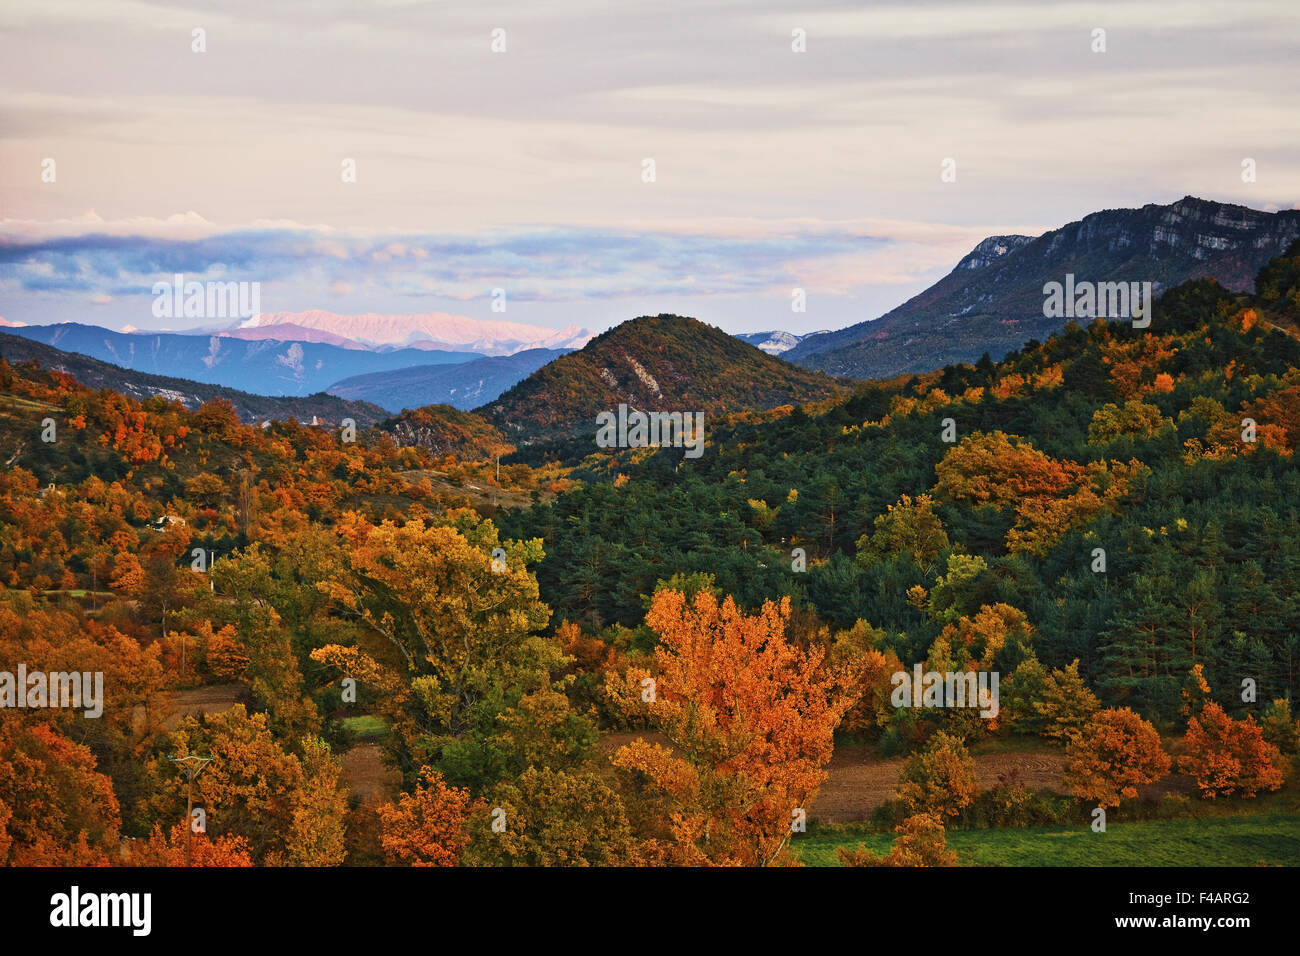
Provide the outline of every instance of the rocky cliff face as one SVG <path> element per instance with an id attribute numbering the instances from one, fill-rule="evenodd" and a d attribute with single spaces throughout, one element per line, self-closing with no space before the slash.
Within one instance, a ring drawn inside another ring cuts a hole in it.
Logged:
<path id="1" fill-rule="evenodd" d="M 996 262 L 1009 253 L 1014 251 L 1033 241 L 1033 237 L 1016 235 L 990 237 L 980 242 L 975 249 L 960 261 L 954 271 L 982 269 Z"/>
<path id="2" fill-rule="evenodd" d="M 792 362 L 839 376 L 877 378 L 932 369 L 954 362 L 974 362 L 986 351 L 995 359 L 1035 338 L 1044 339 L 1067 321 L 1043 317 L 1043 285 L 1073 272 L 1078 282 L 1152 282 L 1155 293 L 1189 279 L 1212 277 L 1233 291 L 1253 291 L 1254 276 L 1265 262 L 1281 253 L 1300 233 L 1300 209 L 1271 213 L 1188 197 L 1172 204 L 1098 212 L 1039 237 L 997 236 L 982 241 L 947 277 L 879 319 L 804 341 L 783 356 Z"/>

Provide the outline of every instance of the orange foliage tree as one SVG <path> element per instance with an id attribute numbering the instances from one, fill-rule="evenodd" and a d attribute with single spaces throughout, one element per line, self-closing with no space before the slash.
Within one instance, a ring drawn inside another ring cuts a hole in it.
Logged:
<path id="1" fill-rule="evenodd" d="M 1010 551 L 1043 555 L 1065 533 L 1086 523 L 1102 509 L 1114 509 L 1143 467 L 1140 462 L 1092 462 L 1086 465 L 1051 458 L 1023 439 L 998 431 L 973 434 L 951 448 L 936 467 L 936 492 L 941 500 L 1014 508 L 1017 524 L 1008 532 L 1007 541 Z"/>
<path id="2" fill-rule="evenodd" d="M 1136 785 L 1155 782 L 1169 771 L 1172 762 L 1161 746 L 1159 734 L 1151 724 L 1127 708 L 1099 710 L 1070 741 L 1066 753 L 1066 783 L 1073 795 L 1104 807 L 1118 806 L 1122 797 L 1137 797 Z"/>
<path id="3" fill-rule="evenodd" d="M 125 865 L 151 867 L 186 867 L 187 824 L 179 821 L 165 833 L 161 824 L 156 824 L 148 840 L 134 840 L 125 856 Z M 192 847 L 192 862 L 188 865 L 202 867 L 249 867 L 253 865 L 247 842 L 243 837 L 226 835 L 213 839 L 205 832 L 195 832 L 187 835 Z"/>
<path id="4" fill-rule="evenodd" d="M 213 757 L 194 784 L 195 803 L 206 807 L 208 830 L 215 836 L 230 834 L 245 837 L 257 863 L 282 865 L 294 833 L 294 812 L 301 804 L 304 781 L 302 764 L 296 755 L 285 752 L 272 734 L 266 713 L 249 714 L 243 704 L 237 704 L 222 713 L 185 717 L 169 737 L 169 752 L 181 757 L 194 754 Z M 155 809 L 168 820 L 183 818 L 186 801 L 185 777 L 166 759 L 153 762 L 153 771 L 163 785 L 153 800 Z"/>
<path id="5" fill-rule="evenodd" d="M 1266 741 L 1252 715 L 1244 721 L 1231 719 L 1217 703 L 1211 702 L 1205 705 L 1198 716 L 1190 718 L 1184 740 L 1186 752 L 1180 759 L 1180 769 L 1194 778 L 1203 797 L 1212 799 L 1219 795 L 1238 793 L 1246 797 L 1253 797 L 1261 790 L 1278 790 L 1282 784 L 1281 755 L 1279 749 Z"/>
<path id="6" fill-rule="evenodd" d="M 16 717 L 6 716 L 0 723 L 0 805 L 8 809 L 0 842 L 9 845 L 11 865 L 99 865 L 104 852 L 115 848 L 120 824 L 119 805 L 109 778 L 96 770 L 96 759 L 88 748 L 68 739 L 47 723 L 28 725 Z"/>
<path id="7" fill-rule="evenodd" d="M 827 777 L 823 768 L 832 755 L 832 732 L 857 696 L 851 674 L 825 666 L 823 649 L 800 650 L 785 641 L 790 601 L 766 602 L 756 615 L 744 615 L 729 596 L 721 605 L 707 588 L 697 592 L 692 605 L 680 591 L 664 588 L 655 594 L 645 621 L 662 638 L 653 658 L 657 674 L 650 686 L 632 679 L 631 686 L 647 686 L 650 720 L 672 747 L 639 739 L 617 751 L 612 760 L 649 799 L 639 818 L 650 829 L 644 850 L 650 860 L 685 865 L 769 865 L 787 862 L 792 825 Z"/>
<path id="8" fill-rule="evenodd" d="M 414 795 L 402 793 L 397 802 L 385 804 L 379 808 L 382 830 L 381 841 L 386 862 L 391 865 L 428 866 L 454 866 L 458 864 L 470 840 L 467 826 L 472 816 L 485 811 L 486 805 L 479 801 L 473 801 L 467 790 L 446 785 L 441 774 L 428 768 L 422 768 Z"/>

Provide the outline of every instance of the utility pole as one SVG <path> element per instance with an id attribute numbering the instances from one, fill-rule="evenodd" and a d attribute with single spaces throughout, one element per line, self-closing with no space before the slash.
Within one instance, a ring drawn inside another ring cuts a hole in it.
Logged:
<path id="1" fill-rule="evenodd" d="M 167 758 L 185 769 L 188 778 L 187 789 L 187 799 L 185 865 L 188 867 L 192 866 L 193 801 L 192 797 L 193 783 L 195 778 L 214 758 L 190 755 L 180 758 L 171 755 Z"/>

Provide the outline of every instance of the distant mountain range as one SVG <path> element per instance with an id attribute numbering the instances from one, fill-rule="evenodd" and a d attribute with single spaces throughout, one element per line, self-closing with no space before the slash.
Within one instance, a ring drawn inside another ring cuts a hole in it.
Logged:
<path id="1" fill-rule="evenodd" d="M 75 322 L 54 325 L 9 327 L 14 334 L 129 369 L 184 378 L 265 395 L 306 395 L 324 391 L 337 381 L 360 374 L 406 368 L 419 364 L 458 363 L 481 357 L 478 353 L 441 351 L 414 348 L 379 351 L 321 342 L 244 339 L 227 336 L 148 332 L 121 333 Z"/>
<path id="2" fill-rule="evenodd" d="M 465 411 L 489 403 L 518 382 L 551 361 L 570 352 L 571 348 L 530 348 L 507 355 L 435 350 L 430 339 L 406 348 L 366 345 L 333 331 L 286 322 L 189 332 L 114 331 L 98 326 L 70 323 L 30 326 L 0 321 L 13 334 L 127 369 L 179 378 L 265 395 L 306 395 L 322 391 L 351 400 L 371 402 L 392 412 L 442 403 Z M 752 341 L 769 354 L 779 354 L 805 337 L 786 332 L 767 332 L 736 336 L 740 341 Z M 561 329 L 552 338 L 585 342 L 590 338 L 584 333 L 574 338 Z M 498 339 L 486 344 L 499 348 L 505 341 Z"/>
<path id="3" fill-rule="evenodd" d="M 1064 281 L 1067 272 L 1086 282 L 1151 281 L 1156 293 L 1189 279 L 1212 277 L 1231 291 L 1250 291 L 1257 271 L 1300 234 L 1300 209 L 1271 213 L 1189 197 L 1174 203 L 1098 212 L 1036 238 L 1013 235 L 986 238 L 942 280 L 879 319 L 807 338 L 782 355 L 789 361 L 833 375 L 857 378 L 887 378 L 901 373 L 922 372 L 954 363 L 977 361 L 985 351 L 995 360 L 1032 339 L 1044 340 L 1069 320 L 1043 317 L 1044 283 Z"/>
<path id="4" fill-rule="evenodd" d="M 286 419 L 292 417 L 309 424 L 314 418 L 323 423 L 335 424 L 350 416 L 360 428 L 374 425 L 388 417 L 384 409 L 366 402 L 350 401 L 322 393 L 299 397 L 271 397 L 249 393 L 225 387 L 127 369 L 76 353 L 64 351 L 26 337 L 0 332 L 0 357 L 13 364 L 35 360 L 44 368 L 66 372 L 83 384 L 95 389 L 110 389 L 140 400 L 155 396 L 182 402 L 187 408 L 196 409 L 206 402 L 220 397 L 230 401 L 243 421 L 248 423 L 271 419 Z"/>
<path id="5" fill-rule="evenodd" d="M 223 330 L 219 334 L 248 338 L 269 335 L 282 339 L 298 339 L 305 334 L 327 335 L 332 345 L 347 341 L 369 349 L 408 348 L 479 353 L 483 355 L 508 355 L 534 348 L 563 349 L 579 348 L 591 339 L 591 334 L 580 326 L 570 325 L 558 330 L 515 322 L 480 320 L 462 316 L 439 313 L 400 315 L 378 314 L 341 315 L 320 310 L 295 313 L 263 313 Z"/>
<path id="6" fill-rule="evenodd" d="M 528 376 L 478 411 L 511 441 L 524 442 L 574 434 L 583 429 L 595 429 L 595 415 L 623 404 L 644 411 L 702 412 L 708 415 L 751 409 L 765 409 L 830 397 L 841 385 L 819 372 L 806 371 L 765 353 L 731 335 L 692 318 L 663 314 L 629 320 L 593 339 L 580 350 L 558 358 Z"/>
<path id="7" fill-rule="evenodd" d="M 341 380 L 326 390 L 331 394 L 350 399 L 368 401 L 394 412 L 431 405 L 445 404 L 461 410 L 469 410 L 491 402 L 512 386 L 551 361 L 565 354 L 570 350 L 532 349 L 507 356 L 490 356 L 455 365 L 424 365 L 351 377 Z"/>

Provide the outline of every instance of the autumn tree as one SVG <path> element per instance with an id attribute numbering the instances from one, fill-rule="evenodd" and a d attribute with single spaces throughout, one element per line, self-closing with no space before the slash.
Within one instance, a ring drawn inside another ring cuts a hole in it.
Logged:
<path id="1" fill-rule="evenodd" d="M 1282 784 L 1282 757 L 1278 748 L 1267 742 L 1251 714 L 1245 721 L 1231 719 L 1216 702 L 1208 702 L 1198 715 L 1190 719 L 1184 739 L 1185 754 L 1180 759 L 1180 769 L 1194 778 L 1202 796 L 1207 799 L 1238 793 L 1244 797 L 1252 797 L 1262 790 L 1278 790 Z"/>
<path id="2" fill-rule="evenodd" d="M 119 804 L 110 779 L 98 770 L 96 759 L 88 748 L 67 738 L 46 722 L 31 724 L 11 713 L 0 715 L 0 805 L 7 809 L 4 842 L 10 845 L 11 863 L 18 865 L 95 865 L 104 853 L 115 850 L 121 821 Z"/>
<path id="3" fill-rule="evenodd" d="M 1172 420 L 1163 416 L 1159 407 L 1130 398 L 1122 407 L 1108 402 L 1094 412 L 1088 431 L 1089 445 L 1103 445 L 1123 437 L 1142 439 L 1154 436 L 1164 428 L 1173 426 Z"/>
<path id="4" fill-rule="evenodd" d="M 1182 690 L 1183 705 L 1182 716 L 1186 719 L 1190 719 L 1200 714 L 1204 707 L 1211 699 L 1211 689 L 1204 675 L 1204 666 L 1198 662 L 1189 671 Z"/>
<path id="5" fill-rule="evenodd" d="M 517 866 L 610 866 L 633 865 L 639 861 L 638 845 L 621 798 L 599 774 L 590 769 L 560 770 L 530 767 L 516 778 L 502 783 L 493 791 L 492 804 L 503 813 L 504 829 L 493 833 L 490 818 L 479 820 L 470 854 L 475 862 Z"/>
<path id="6" fill-rule="evenodd" d="M 890 702 L 893 675 L 904 668 L 893 650 L 879 650 L 876 645 L 885 638 L 884 632 L 859 619 L 852 628 L 836 633 L 830 643 L 830 658 L 832 663 L 843 667 L 856 676 L 859 698 L 845 714 L 839 730 L 848 733 L 876 733 L 888 724 L 895 711 Z"/>
<path id="7" fill-rule="evenodd" d="M 959 816 L 979 795 L 979 787 L 973 759 L 959 738 L 941 731 L 935 734 L 923 752 L 913 755 L 905 761 L 898 785 L 898 797 L 912 814 L 932 814 L 942 820 Z"/>
<path id="8" fill-rule="evenodd" d="M 242 837 L 227 834 L 212 838 L 206 831 L 188 832 L 190 825 L 182 821 L 165 830 L 161 824 L 156 824 L 147 839 L 131 841 L 125 860 L 125 865 L 148 867 L 252 867 L 253 863 L 246 840 Z M 187 842 L 190 848 L 191 860 L 186 863 Z"/>
<path id="9" fill-rule="evenodd" d="M 982 605 L 974 615 L 961 617 L 956 621 L 945 626 L 942 636 L 954 650 L 956 658 L 963 666 L 970 665 L 976 669 L 990 670 L 1004 663 L 1011 669 L 1024 659 L 1032 655 L 1033 628 L 1024 612 L 1007 604 Z"/>
<path id="10" fill-rule="evenodd" d="M 920 495 L 915 499 L 903 494 L 897 503 L 888 506 L 888 511 L 874 520 L 874 533 L 862 536 L 857 542 L 857 561 L 863 565 L 904 552 L 909 553 L 918 567 L 925 568 L 934 562 L 941 553 L 949 548 L 949 540 L 941 521 L 933 511 L 933 499 L 928 495 Z"/>
<path id="11" fill-rule="evenodd" d="M 1079 662 L 1076 658 L 1071 664 L 1064 668 L 1056 668 L 1044 679 L 1041 698 L 1033 702 L 1032 707 L 1041 721 L 1041 731 L 1044 736 L 1066 743 L 1078 734 L 1100 707 L 1098 699 L 1086 685 L 1079 673 Z"/>
<path id="12" fill-rule="evenodd" d="M 1123 797 L 1137 797 L 1137 786 L 1154 782 L 1169 772 L 1171 761 L 1162 748 L 1159 735 L 1155 728 L 1129 708 L 1099 710 L 1070 741 L 1066 753 L 1066 783 L 1073 795 L 1103 807 L 1117 807 Z"/>
<path id="13" fill-rule="evenodd" d="M 298 757 L 283 750 L 272 734 L 266 713 L 249 714 L 241 703 L 221 713 L 185 717 L 170 735 L 168 753 L 181 757 L 193 754 L 213 758 L 194 782 L 195 803 L 204 807 L 208 832 L 217 837 L 227 834 L 245 836 L 254 859 L 261 863 L 283 863 L 293 833 L 294 817 L 303 785 L 303 770 Z M 160 757 L 152 766 L 161 788 L 154 800 L 155 811 L 166 821 L 184 818 L 186 802 L 185 778 L 170 761 Z"/>
<path id="14" fill-rule="evenodd" d="M 351 545 L 338 574 L 319 584 L 341 614 L 381 641 L 382 653 L 330 644 L 311 653 L 312 659 L 331 664 L 356 679 L 378 681 L 395 694 L 391 707 L 395 733 L 393 757 L 410 777 L 423 765 L 438 766 L 445 748 L 471 738 L 478 740 L 495 732 L 495 718 L 524 694 L 544 686 L 563 659 L 553 643 L 534 636 L 549 620 L 549 608 L 538 599 L 538 584 L 526 565 L 542 557 L 540 541 L 500 541 L 492 523 L 464 510 L 448 516 L 449 523 L 429 525 L 420 520 L 372 525 L 350 515 L 341 528 Z"/>
<path id="15" fill-rule="evenodd" d="M 800 650 L 785 641 L 790 601 L 766 602 L 755 615 L 744 615 L 729 596 L 720 604 L 710 590 L 699 590 L 691 604 L 680 591 L 665 588 L 656 593 L 645 622 L 661 638 L 653 657 L 654 675 L 640 685 L 653 726 L 667 739 L 668 746 L 641 738 L 619 749 L 611 759 L 622 772 L 629 792 L 643 796 L 631 814 L 647 838 L 643 847 L 647 857 L 669 863 L 693 865 L 771 865 L 788 861 L 788 845 L 798 812 L 807 808 L 826 776 L 824 768 L 832 753 L 832 732 L 856 698 L 852 675 L 827 668 L 821 648 Z"/>
<path id="16" fill-rule="evenodd" d="M 378 809 L 382 826 L 381 842 L 386 862 L 390 865 L 421 866 L 454 866 L 458 864 L 469 842 L 469 822 L 473 816 L 486 813 L 486 805 L 479 801 L 474 801 L 467 790 L 447 786 L 439 772 L 424 767 L 420 773 L 414 794 L 401 794 L 396 802 L 383 805 Z"/>
<path id="17" fill-rule="evenodd" d="M 1067 531 L 1081 526 L 1103 509 L 1114 510 L 1144 466 L 1139 462 L 1091 462 L 1085 465 L 1066 460 L 1053 459 L 1022 438 L 998 431 L 974 434 L 952 447 L 936 467 L 936 495 L 941 501 L 961 502 L 1013 509 L 1018 519 L 1007 535 L 1007 546 L 1011 552 L 1044 555 Z"/>
<path id="18" fill-rule="evenodd" d="M 345 819 L 348 811 L 347 788 L 343 781 L 343 767 L 322 739 L 308 737 L 301 742 L 303 783 L 297 794 L 293 810 L 287 855 L 289 864 L 297 866 L 340 866 L 345 860 Z"/>
<path id="19" fill-rule="evenodd" d="M 515 776 L 530 768 L 572 769 L 581 765 L 592 751 L 599 739 L 599 732 L 590 717 L 576 710 L 558 685 L 546 685 L 521 697 L 517 703 L 502 713 L 495 724 L 500 729 L 487 741 L 495 760 L 499 761 L 504 775 Z"/>
<path id="20" fill-rule="evenodd" d="M 136 555 L 130 552 L 122 552 L 117 555 L 113 562 L 109 586 L 115 590 L 129 596 L 138 595 L 146 585 L 146 575 Z"/>
<path id="21" fill-rule="evenodd" d="M 1272 701 L 1265 709 L 1260 722 L 1261 731 L 1266 741 L 1274 745 L 1284 754 L 1294 754 L 1300 747 L 1300 720 L 1294 719 L 1289 700 L 1283 698 Z"/>
<path id="22" fill-rule="evenodd" d="M 276 580 L 270 555 L 256 543 L 242 553 L 236 553 L 213 565 L 210 574 L 221 592 L 234 598 L 237 654 L 227 656 L 228 663 L 245 656 L 247 663 L 240 676 L 267 711 L 275 732 L 291 740 L 317 733 L 320 728 L 320 718 L 314 702 L 306 694 L 300 663 L 294 650 L 292 632 L 277 607 L 277 592 L 284 590 L 284 583 Z"/>

